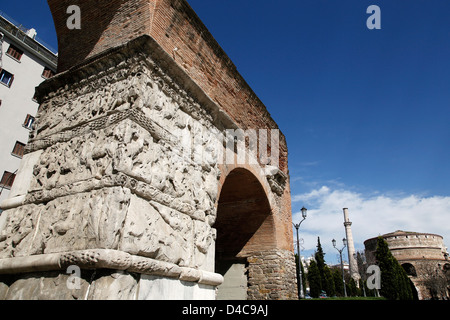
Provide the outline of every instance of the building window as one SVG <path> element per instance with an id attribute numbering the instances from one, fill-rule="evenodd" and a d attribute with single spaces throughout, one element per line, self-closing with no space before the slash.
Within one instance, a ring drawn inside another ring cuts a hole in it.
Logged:
<path id="1" fill-rule="evenodd" d="M 13 150 L 11 154 L 20 158 L 22 158 L 24 153 L 25 147 L 26 145 L 18 141 L 17 140 Z"/>
<path id="2" fill-rule="evenodd" d="M 22 56 L 24 52 L 16 47 L 12 45 L 11 44 L 6 53 L 6 54 L 10 56 L 15 59 L 15 60 L 20 61 Z"/>
<path id="3" fill-rule="evenodd" d="M 7 71 L 3 69 L 0 69 L 0 82 L 9 87 L 11 87 L 14 77 L 14 75 L 13 75 Z"/>
<path id="4" fill-rule="evenodd" d="M 49 68 L 45 67 L 43 72 L 42 75 L 43 77 L 47 79 L 52 77 L 56 74 Z"/>
<path id="5" fill-rule="evenodd" d="M 16 174 L 6 171 L 5 171 L 1 179 L 0 183 L 0 187 L 7 189 L 9 189 L 12 187 Z"/>
<path id="6" fill-rule="evenodd" d="M 24 122 L 23 127 L 24 127 L 31 130 L 32 128 L 32 126 L 35 120 L 35 118 L 29 114 L 28 114 Z"/>

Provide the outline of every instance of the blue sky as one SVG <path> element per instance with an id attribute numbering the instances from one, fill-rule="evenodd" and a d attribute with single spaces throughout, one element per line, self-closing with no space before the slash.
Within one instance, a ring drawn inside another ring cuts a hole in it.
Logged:
<path id="1" fill-rule="evenodd" d="M 349 207 L 357 250 L 363 249 L 363 240 L 399 229 L 442 234 L 445 240 L 450 241 L 450 89 L 450 23 L 447 16 L 450 11 L 450 2 L 442 0 L 378 1 L 343 1 L 321 0 L 291 1 L 191 1 L 191 5 L 236 65 L 238 69 L 266 106 L 287 138 L 289 150 L 289 162 L 294 221 L 300 221 L 299 211 L 304 204 L 309 210 L 309 217 L 303 222 L 300 235 L 304 240 L 305 256 L 312 254 L 319 235 L 330 263 L 337 262 L 336 252 L 331 245 L 331 238 L 342 239 L 344 235 L 342 207 Z M 366 28 L 367 7 L 374 4 L 381 8 L 381 30 L 370 30 Z"/>
<path id="2" fill-rule="evenodd" d="M 442 234 L 446 243 L 450 243 L 450 89 L 450 2 L 446 0 L 369 0 L 293 0 L 276 2 L 265 0 L 190 0 L 191 5 L 278 123 L 288 142 L 294 221 L 299 219 L 299 211 L 302 206 L 309 208 L 309 215 L 301 229 L 305 256 L 311 255 L 319 235 L 329 262 L 337 262 L 336 252 L 331 246 L 331 238 L 341 239 L 344 235 L 342 208 L 349 207 L 357 249 L 362 249 L 364 239 L 399 229 Z M 27 0 L 20 2 L 9 1 L 0 5 L 0 9 L 27 27 L 37 29 L 39 38 L 57 48 L 56 36 L 50 12 L 45 0 Z M 381 30 L 370 30 L 366 28 L 367 7 L 374 4 L 381 8 Z"/>

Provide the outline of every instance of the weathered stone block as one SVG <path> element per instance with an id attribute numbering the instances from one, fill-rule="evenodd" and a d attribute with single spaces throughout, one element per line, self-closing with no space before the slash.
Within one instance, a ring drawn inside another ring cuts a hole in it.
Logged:
<path id="1" fill-rule="evenodd" d="M 21 278 L 13 282 L 9 287 L 4 300 L 84 300 L 89 287 L 89 282 L 82 277 L 79 280 L 79 288 L 68 289 L 67 282 L 69 279 L 69 275 L 49 272 L 42 274 L 33 274 L 25 275 Z"/>
<path id="2" fill-rule="evenodd" d="M 139 276 L 134 276 L 131 274 L 124 272 L 108 271 L 104 271 L 99 278 L 93 281 L 89 289 L 89 293 L 86 299 L 93 300 L 136 300 L 136 298 L 138 287 Z"/>
<path id="3" fill-rule="evenodd" d="M 139 286 L 139 294 L 138 299 L 141 300 L 215 300 L 215 291 L 212 286 L 192 283 L 175 279 L 171 279 L 154 276 L 142 275 Z"/>
<path id="4" fill-rule="evenodd" d="M 191 262 L 193 253 L 193 224 L 191 218 L 161 205 L 156 204 L 135 196 L 132 197 L 128 213 L 123 230 L 124 236 L 121 245 L 121 250 L 137 255 L 145 256 L 151 258 L 184 266 L 188 266 Z"/>
<path id="5" fill-rule="evenodd" d="M 122 228 L 128 209 L 131 194 L 128 189 L 118 188 L 110 188 L 58 198 L 45 205 L 26 205 L 4 212 L 7 216 L 6 227 L 0 240 L 0 258 L 18 257 L 39 254 L 98 248 L 117 249 L 121 236 Z"/>
<path id="6" fill-rule="evenodd" d="M 66 41 L 73 36 L 60 22 L 68 1 L 49 1 L 55 18 L 61 45 L 61 73 L 40 85 L 36 96 L 41 104 L 26 152 L 36 154 L 23 170 L 31 179 L 26 195 L 9 203 L 5 228 L 0 235 L 0 267 L 3 274 L 17 273 L 17 279 L 5 290 L 7 298 L 118 299 L 172 299 L 214 298 L 216 288 L 224 279 L 213 271 L 215 263 L 235 258 L 248 261 L 247 297 L 251 299 L 290 299 L 295 290 L 289 186 L 287 176 L 287 146 L 281 134 L 279 164 L 280 171 L 267 175 L 267 159 L 256 159 L 255 165 L 224 162 L 216 157 L 225 151 L 225 140 L 216 148 L 215 135 L 229 129 L 277 129 L 277 125 L 184 0 L 137 0 L 113 1 L 102 10 L 89 11 L 98 1 L 87 0 L 79 2 L 89 19 L 83 21 L 94 27 L 82 35 L 83 45 Z M 72 263 L 92 272 L 89 278 L 84 277 L 83 288 L 77 295 L 63 288 L 67 274 L 48 275 L 48 270 L 60 270 Z M 203 59 L 193 62 L 189 56 L 193 49 Z M 224 208 L 229 217 L 221 220 L 218 207 Z M 180 45 L 184 53 L 175 56 L 175 43 Z M 173 18 L 175 29 L 167 30 L 169 18 Z M 22 272 L 41 272 L 40 278 Z M 283 280 L 291 285 L 285 287 L 278 282 Z M 235 158 L 234 147 L 227 147 Z M 163 42 L 159 36 L 170 34 Z M 123 29 L 132 32 L 123 37 Z M 275 147 L 271 142 L 264 149 Z M 216 256 L 216 241 L 220 249 Z M 154 28 L 141 28 L 152 24 Z M 67 49 L 74 46 L 77 52 Z"/>

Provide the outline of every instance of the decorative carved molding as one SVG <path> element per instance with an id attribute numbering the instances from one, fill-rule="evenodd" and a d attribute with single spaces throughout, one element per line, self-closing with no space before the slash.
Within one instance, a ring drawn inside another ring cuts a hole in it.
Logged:
<path id="1" fill-rule="evenodd" d="M 45 112 L 47 108 L 58 109 L 64 106 L 70 98 L 91 94 L 108 87 L 111 91 L 111 86 L 123 80 L 130 82 L 136 81 L 138 77 L 147 77 L 146 81 L 156 85 L 175 102 L 179 105 L 182 110 L 197 120 L 211 123 L 220 130 L 231 129 L 238 129 L 237 124 L 214 103 L 202 90 L 150 36 L 142 36 L 122 46 L 107 51 L 90 59 L 76 68 L 62 73 L 41 84 L 37 89 L 36 95 L 41 104 L 40 113 Z M 127 87 L 127 97 L 123 97 L 124 101 L 116 101 L 111 105 L 105 107 L 111 110 L 120 109 L 122 105 L 129 103 L 133 105 L 139 94 L 131 87 Z M 39 137 L 41 129 L 38 116 L 36 128 L 31 134 L 30 142 L 40 139 L 45 139 L 49 137 Z M 146 122 L 139 114 L 135 114 L 136 118 Z M 74 126 L 63 130 L 77 130 Z M 86 125 L 82 123 L 78 125 Z"/>
<path id="2" fill-rule="evenodd" d="M 47 148 L 57 143 L 66 142 L 78 136 L 94 131 L 104 129 L 127 119 L 133 120 L 151 134 L 156 141 L 163 140 L 171 146 L 177 145 L 178 139 L 168 131 L 163 128 L 153 120 L 148 118 L 141 110 L 135 108 L 122 111 L 114 112 L 101 118 L 97 118 L 89 122 L 80 125 L 69 130 L 62 131 L 49 136 L 30 140 L 26 147 L 28 153 Z"/>
<path id="3" fill-rule="evenodd" d="M 287 181 L 288 177 L 285 173 L 278 169 L 274 170 L 270 170 L 267 176 L 267 179 L 272 191 L 278 195 L 278 196 L 282 196 L 283 193 L 286 186 Z"/>
<path id="4" fill-rule="evenodd" d="M 140 181 L 135 178 L 120 172 L 111 176 L 103 176 L 100 180 L 94 178 L 84 181 L 58 187 L 48 190 L 39 190 L 28 193 L 24 204 L 36 204 L 49 202 L 57 198 L 100 189 L 120 186 L 128 188 L 140 197 L 147 200 L 151 200 L 167 206 L 187 215 L 196 220 L 205 221 L 205 212 L 196 209 L 192 205 L 159 190 L 146 182 Z"/>
<path id="5" fill-rule="evenodd" d="M 105 269 L 120 270 L 130 272 L 174 278 L 185 281 L 192 282 L 214 286 L 220 285 L 223 281 L 223 277 L 219 274 L 204 271 L 185 267 L 180 267 L 174 264 L 160 261 L 148 258 L 129 254 L 123 251 L 102 249 L 86 250 L 38 255 L 23 257 L 19 257 L 4 259 L 0 259 L 0 274 L 18 274 L 22 273 L 66 270 L 69 266 L 74 265 L 82 269 Z"/>

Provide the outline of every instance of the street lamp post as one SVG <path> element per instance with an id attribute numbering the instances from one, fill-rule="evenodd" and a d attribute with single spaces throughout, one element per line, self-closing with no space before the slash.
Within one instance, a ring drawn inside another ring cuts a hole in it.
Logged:
<path id="1" fill-rule="evenodd" d="M 304 207 L 302 207 L 301 211 L 303 219 L 297 224 L 292 223 L 296 229 L 297 244 L 298 262 L 299 260 L 298 267 L 297 276 L 299 284 L 298 289 L 298 293 L 299 299 L 303 299 L 304 297 L 303 283 L 302 281 L 301 260 L 300 250 L 299 239 L 299 229 L 302 222 L 306 219 L 307 215 L 307 209 Z"/>
<path id="2" fill-rule="evenodd" d="M 339 252 L 340 256 L 340 261 L 342 273 L 342 278 L 343 282 L 344 292 L 345 297 L 347 297 L 346 286 L 344 274 L 343 261 L 342 257 L 342 253 L 347 244 L 347 242 L 346 238 L 343 238 L 343 242 L 344 246 L 340 249 L 336 248 L 336 241 L 334 238 L 332 241 L 333 247 Z"/>

